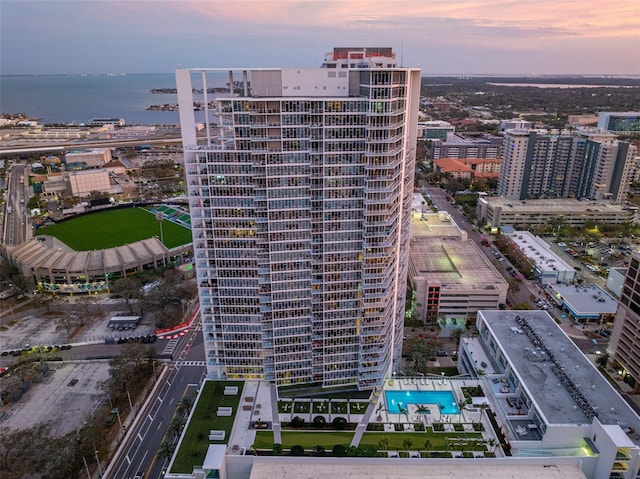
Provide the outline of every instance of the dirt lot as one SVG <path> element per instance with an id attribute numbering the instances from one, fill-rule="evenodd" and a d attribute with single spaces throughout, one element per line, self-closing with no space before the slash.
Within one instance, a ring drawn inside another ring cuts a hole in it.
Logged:
<path id="1" fill-rule="evenodd" d="M 5 405 L 0 407 L 0 428 L 21 429 L 32 426 L 40 422 L 50 422 L 53 434 L 62 435 L 79 427 L 95 409 L 104 404 L 108 404 L 108 400 L 98 387 L 98 383 L 107 379 L 109 369 L 107 360 L 94 361 L 48 362 L 50 371 L 42 381 L 33 380 L 30 387 L 17 402 L 5 399 Z M 66 358 L 83 359 L 89 355 L 86 350 L 95 346 L 84 346 L 82 355 L 74 355 L 75 346 L 95 344 L 96 351 L 105 350 L 104 339 L 148 334 L 153 331 L 148 324 L 141 324 L 133 330 L 123 331 L 114 331 L 107 326 L 111 316 L 125 309 L 121 303 L 104 300 L 87 308 L 67 300 L 52 311 L 17 308 L 2 315 L 0 321 L 0 350 L 5 351 L 23 348 L 27 346 L 73 344 L 73 348 L 66 352 Z M 28 356 L 24 353 L 17 357 L 10 355 L 0 356 L 0 366 L 9 366 L 9 374 L 0 378 L 0 389 L 9 391 L 8 380 L 20 385 L 21 380 L 16 376 L 11 377 L 11 366 L 19 360 L 23 360 Z"/>
<path id="2" fill-rule="evenodd" d="M 50 372 L 43 383 L 33 384 L 17 403 L 8 405 L 0 410 L 0 427 L 7 427 L 11 429 L 22 429 L 43 422 L 51 422 L 52 432 L 56 435 L 63 435 L 81 426 L 91 412 L 105 402 L 104 394 L 98 389 L 98 383 L 108 378 L 108 365 L 106 361 L 100 362 L 64 363 L 57 364 L 53 362 L 49 362 Z M 68 385 L 73 379 L 78 379 L 72 387 Z"/>

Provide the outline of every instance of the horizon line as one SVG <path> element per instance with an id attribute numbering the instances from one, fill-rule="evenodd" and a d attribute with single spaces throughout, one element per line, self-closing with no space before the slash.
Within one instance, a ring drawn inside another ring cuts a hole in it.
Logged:
<path id="1" fill-rule="evenodd" d="M 613 73 L 486 73 L 452 72 L 432 73 L 426 74 L 423 70 L 421 77 L 463 77 L 486 78 L 498 77 L 519 78 L 606 78 L 629 79 L 640 79 L 640 74 L 636 73 L 627 73 L 623 74 Z M 109 76 L 146 75 L 173 75 L 174 72 L 81 72 L 77 73 L 0 73 L 0 77 L 37 76 Z M 215 67 L 223 70 L 227 68 L 232 69 L 245 67 Z M 249 67 L 249 69 L 259 69 L 263 67 Z M 397 67 L 400 68 L 415 68 L 413 67 Z M 288 69 L 286 68 L 277 68 L 280 69 Z"/>

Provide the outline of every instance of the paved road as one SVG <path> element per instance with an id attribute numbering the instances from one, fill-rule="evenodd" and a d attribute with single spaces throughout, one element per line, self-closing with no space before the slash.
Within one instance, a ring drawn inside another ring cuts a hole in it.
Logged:
<path id="1" fill-rule="evenodd" d="M 21 244 L 31 237 L 31 229 L 25 204 L 29 201 L 29 195 L 28 188 L 25 184 L 25 178 L 26 166 L 23 164 L 15 164 L 11 166 L 7 178 L 6 203 L 4 211 L 4 220 L 2 234 L 2 240 L 3 244 L 10 246 Z"/>
<path id="2" fill-rule="evenodd" d="M 512 266 L 506 258 L 500 262 L 492 255 L 493 247 L 482 247 L 481 242 L 483 238 L 489 238 L 485 235 L 474 231 L 474 227 L 467 219 L 447 198 L 447 192 L 440 188 L 423 184 L 420 191 L 424 194 L 428 194 L 431 200 L 437 208 L 450 214 L 459 227 L 468 233 L 468 237 L 476 243 L 501 274 L 509 281 L 512 281 L 505 268 Z M 591 339 L 586 337 L 582 329 L 574 325 L 564 312 L 553 306 L 553 301 L 548 301 L 552 306 L 547 312 L 559 321 L 563 329 L 572 339 L 578 348 L 587 354 L 605 351 L 609 340 L 602 338 L 595 342 Z M 543 298 L 545 294 L 538 281 L 532 280 L 523 280 L 518 289 L 509 288 L 507 298 L 512 304 L 525 303 L 530 304 L 532 308 L 537 309 L 531 298 Z M 555 244 L 551 243 L 551 249 L 569 264 L 575 266 L 582 266 Z M 583 269 L 584 281 L 597 284 L 604 288 L 606 280 Z"/>
<path id="3" fill-rule="evenodd" d="M 145 471 L 145 478 L 162 478 L 168 463 L 166 458 L 157 456 L 157 452 L 181 398 L 185 395 L 195 394 L 204 377 L 206 370 L 204 363 L 204 348 L 201 330 L 198 328 L 182 338 L 176 350 L 177 361 L 173 362 L 160 378 L 159 383 L 142 407 L 135 420 L 129 428 L 126 437 L 109 465 L 104 477 L 116 479 L 133 477 L 139 471 Z"/>

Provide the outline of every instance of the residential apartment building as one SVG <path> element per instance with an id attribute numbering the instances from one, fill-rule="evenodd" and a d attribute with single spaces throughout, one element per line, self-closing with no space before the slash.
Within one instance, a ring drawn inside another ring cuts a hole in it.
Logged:
<path id="1" fill-rule="evenodd" d="M 326 387 L 354 385 L 363 390 L 376 386 L 399 365 L 401 354 L 420 85 L 420 69 L 398 68 L 391 48 L 337 48 L 326 56 L 322 69 L 183 69 L 176 72 L 181 124 L 208 375 L 213 378 L 259 378 L 275 382 L 279 385 L 313 383 Z M 228 90 L 217 98 L 209 98 L 219 85 Z M 196 123 L 204 121 L 204 132 L 196 136 Z M 194 111 L 194 101 L 201 101 L 204 112 Z"/>
<path id="2" fill-rule="evenodd" d="M 578 131 L 574 140 L 574 162 L 570 195 L 580 198 L 610 199 L 617 202 L 624 202 L 628 195 L 631 183 L 637 174 L 638 168 L 636 158 L 637 148 L 629 143 L 616 141 L 615 135 L 604 130 L 596 129 L 584 129 Z"/>
<path id="3" fill-rule="evenodd" d="M 499 159 L 502 155 L 503 138 L 490 135 L 486 135 L 471 138 L 457 134 L 448 134 L 446 140 L 433 140 L 431 147 L 431 155 L 432 159 L 447 158 L 456 158 L 460 159 L 471 158 L 476 158 Z"/>
<path id="4" fill-rule="evenodd" d="M 629 191 L 631 181 L 637 173 L 635 157 L 637 149 L 628 143 L 616 141 L 614 135 L 604 130 L 592 129 L 583 129 L 574 134 L 551 132 L 544 130 L 522 129 L 512 129 L 505 132 L 504 154 L 498 186 L 498 194 L 510 199 L 563 198 L 570 197 L 624 201 Z"/>
<path id="5" fill-rule="evenodd" d="M 633 387 L 633 393 L 638 393 L 640 389 L 640 333 L 640 253 L 633 253 L 630 260 L 629 265 L 623 285 L 620 299 L 608 348 L 612 363 L 621 378 Z"/>
<path id="6" fill-rule="evenodd" d="M 571 137 L 567 135 L 551 134 L 539 130 L 525 129 L 506 130 L 503 159 L 498 186 L 498 195 L 513 199 L 522 199 L 546 197 L 564 197 L 569 194 L 565 189 L 565 185 L 571 163 Z"/>
<path id="7" fill-rule="evenodd" d="M 435 170 L 441 173 L 450 174 L 453 178 L 474 180 L 475 179 L 495 179 L 499 178 L 501 159 L 467 158 L 463 159 L 449 158 L 441 158 L 433 161 Z"/>

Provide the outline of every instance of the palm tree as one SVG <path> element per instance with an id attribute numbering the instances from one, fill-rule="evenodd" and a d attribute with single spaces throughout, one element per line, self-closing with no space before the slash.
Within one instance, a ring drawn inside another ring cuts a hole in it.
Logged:
<path id="1" fill-rule="evenodd" d="M 489 445 L 490 451 L 490 452 L 494 453 L 497 444 L 495 439 L 494 438 L 490 438 L 487 442 L 488 447 Z"/>
<path id="2" fill-rule="evenodd" d="M 379 440 L 378 445 L 379 449 L 384 450 L 386 450 L 389 444 L 389 440 L 387 436 L 383 436 L 382 439 Z"/>
<path id="3" fill-rule="evenodd" d="M 191 396 L 183 396 L 181 400 L 180 400 L 176 409 L 176 411 L 179 415 L 183 415 L 187 413 L 188 413 L 191 408 L 193 402 Z"/>
<path id="4" fill-rule="evenodd" d="M 412 445 L 412 441 L 408 438 L 407 438 L 403 440 L 403 448 L 407 453 L 408 451 Z"/>
<path id="5" fill-rule="evenodd" d="M 431 440 L 427 439 L 424 441 L 424 445 L 426 452 L 427 457 L 430 457 L 431 450 L 432 446 L 432 444 Z"/>
<path id="6" fill-rule="evenodd" d="M 179 435 L 180 432 L 184 423 L 183 419 L 179 417 L 174 417 L 169 424 L 168 429 L 169 434 L 174 434 Z"/>
<path id="7" fill-rule="evenodd" d="M 175 449 L 175 444 L 169 441 L 165 440 L 159 446 L 158 450 L 158 454 L 159 456 L 167 458 L 167 459 L 171 457 Z"/>

